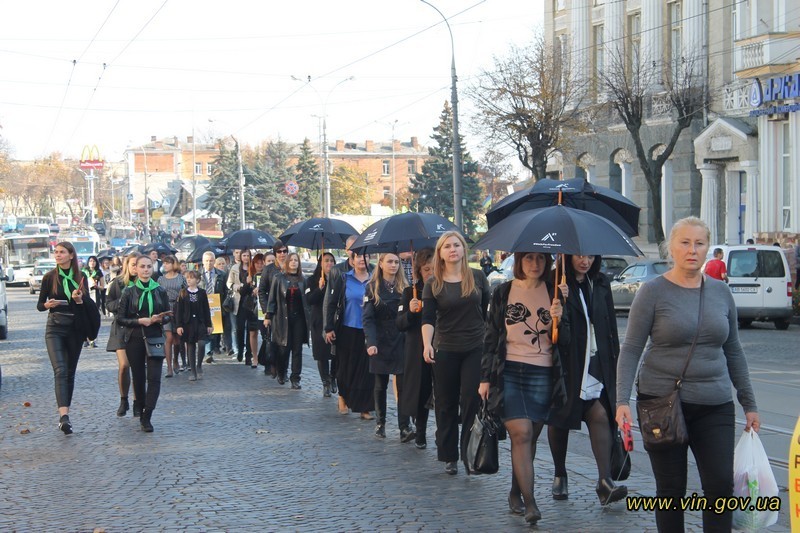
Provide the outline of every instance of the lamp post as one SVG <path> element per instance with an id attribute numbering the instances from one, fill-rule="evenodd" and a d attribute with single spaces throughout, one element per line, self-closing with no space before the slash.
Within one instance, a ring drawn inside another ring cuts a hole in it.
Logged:
<path id="1" fill-rule="evenodd" d="M 463 219 L 462 198 L 463 194 L 462 181 L 461 154 L 458 120 L 458 103 L 457 80 L 453 34 L 451 28 L 447 19 L 441 11 L 432 4 L 425 0 L 421 0 L 421 2 L 433 8 L 442 18 L 446 25 L 450 35 L 451 45 L 451 92 L 453 141 L 452 139 L 453 159 L 454 212 L 454 223 L 458 228 L 463 230 Z"/>

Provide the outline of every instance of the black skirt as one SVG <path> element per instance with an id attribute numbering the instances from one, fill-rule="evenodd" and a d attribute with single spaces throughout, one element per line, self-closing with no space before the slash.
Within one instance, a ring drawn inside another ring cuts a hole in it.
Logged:
<path id="1" fill-rule="evenodd" d="M 339 364 L 336 376 L 340 395 L 350 409 L 354 412 L 366 412 L 374 410 L 374 377 L 369 371 L 369 357 L 366 351 L 364 330 L 343 326 L 337 334 L 336 345 Z"/>

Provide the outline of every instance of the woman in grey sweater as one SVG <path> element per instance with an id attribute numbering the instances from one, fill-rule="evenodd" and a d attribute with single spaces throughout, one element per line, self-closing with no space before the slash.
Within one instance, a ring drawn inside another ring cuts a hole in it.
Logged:
<path id="1" fill-rule="evenodd" d="M 680 398 L 689 436 L 689 443 L 664 450 L 648 452 L 657 486 L 657 496 L 679 498 L 685 496 L 687 472 L 687 449 L 691 446 L 697 465 L 704 493 L 712 509 L 703 512 L 704 531 L 731 531 L 731 512 L 717 514 L 712 510 L 716 498 L 732 497 L 735 408 L 731 396 L 731 382 L 746 416 L 746 430 L 759 430 L 760 423 L 746 359 L 738 337 L 736 307 L 727 285 L 720 281 L 708 278 L 703 282 L 702 266 L 709 248 L 710 232 L 705 223 L 697 217 L 688 217 L 675 222 L 667 244 L 675 266 L 664 275 L 649 282 L 640 289 L 632 304 L 625 340 L 618 360 L 616 421 L 620 427 L 632 419 L 629 401 L 638 364 L 643 352 L 645 359 L 639 372 L 638 401 L 666 395 L 672 391 L 685 363 L 695 332 L 701 327 L 696 347 L 680 389 Z M 682 510 L 656 510 L 656 522 L 659 531 L 683 531 L 684 522 Z M 704 291 L 703 313 L 698 324 L 698 313 L 701 291 Z"/>

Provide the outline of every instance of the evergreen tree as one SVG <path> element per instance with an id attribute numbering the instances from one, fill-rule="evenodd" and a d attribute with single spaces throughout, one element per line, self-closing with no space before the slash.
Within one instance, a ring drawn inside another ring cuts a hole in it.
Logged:
<path id="1" fill-rule="evenodd" d="M 300 152 L 297 163 L 295 167 L 296 175 L 295 180 L 299 186 L 299 193 L 296 197 L 303 211 L 303 216 L 310 218 L 317 215 L 322 216 L 322 211 L 320 203 L 320 170 L 313 152 L 308 138 L 306 138 L 300 148 Z"/>
<path id="2" fill-rule="evenodd" d="M 454 216 L 453 199 L 453 175 L 452 110 L 448 101 L 445 101 L 439 123 L 434 129 L 431 138 L 435 141 L 435 145 L 429 148 L 429 155 L 433 158 L 425 162 L 420 172 L 410 179 L 409 190 L 415 198 L 412 202 L 412 207 L 416 206 L 417 210 L 437 213 L 452 220 Z M 482 194 L 477 174 L 477 166 L 465 148 L 463 136 L 459 135 L 462 158 L 462 190 L 464 230 L 468 235 L 474 233 L 477 219 L 481 211 Z"/>
<path id="3" fill-rule="evenodd" d="M 297 198 L 290 196 L 285 189 L 287 182 L 295 179 L 295 167 L 290 164 L 291 153 L 289 147 L 285 142 L 279 140 L 268 143 L 264 151 L 257 154 L 253 175 L 252 186 L 248 190 L 252 196 L 246 207 L 246 215 L 254 224 L 256 228 L 266 231 L 276 236 L 281 233 L 293 223 L 304 216 L 304 208 Z"/>
<path id="4" fill-rule="evenodd" d="M 205 206 L 208 211 L 221 217 L 221 229 L 225 233 L 240 229 L 239 204 L 239 182 L 237 153 L 226 148 L 224 143 L 220 143 L 220 152 L 214 160 L 213 170 L 207 191 L 207 198 Z"/>

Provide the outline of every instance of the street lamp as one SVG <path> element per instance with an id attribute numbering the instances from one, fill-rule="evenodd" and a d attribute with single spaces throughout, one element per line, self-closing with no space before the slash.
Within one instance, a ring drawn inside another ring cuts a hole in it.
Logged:
<path id="1" fill-rule="evenodd" d="M 433 8 L 442 18 L 446 25 L 450 35 L 451 45 L 451 90 L 453 145 L 453 175 L 454 197 L 454 223 L 459 229 L 463 229 L 462 192 L 462 181 L 461 152 L 458 123 L 458 106 L 457 79 L 453 36 L 451 28 L 447 19 L 441 11 L 432 4 L 425 0 L 421 0 L 421 2 Z"/>

